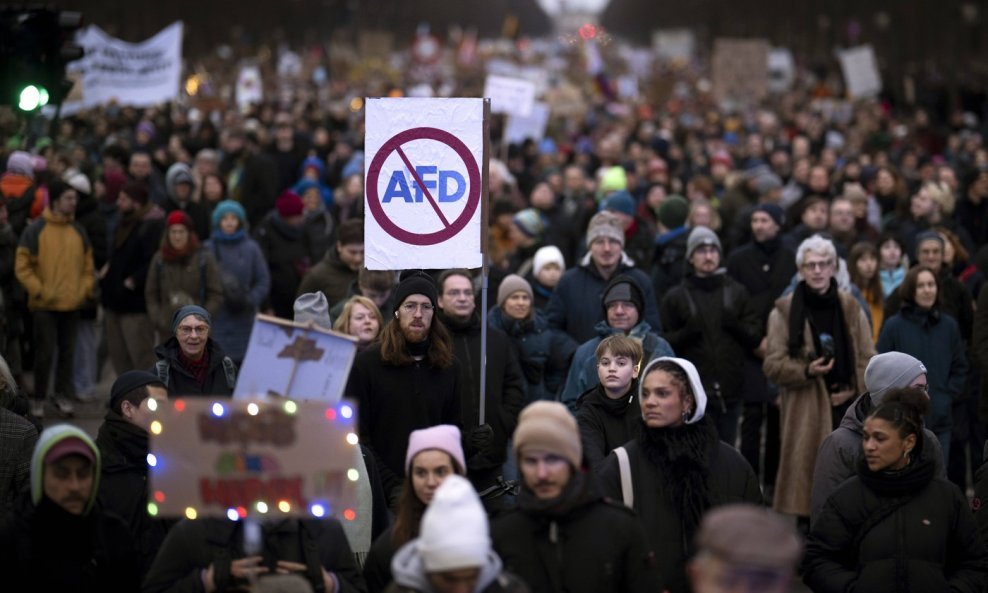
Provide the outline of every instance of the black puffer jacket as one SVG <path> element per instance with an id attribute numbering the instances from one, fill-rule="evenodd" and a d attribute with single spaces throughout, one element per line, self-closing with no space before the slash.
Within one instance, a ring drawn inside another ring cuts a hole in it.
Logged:
<path id="1" fill-rule="evenodd" d="M 988 581 L 988 556 L 965 498 L 954 484 L 940 478 L 933 478 L 934 470 L 930 460 L 918 460 L 892 477 L 886 473 L 885 482 L 900 480 L 909 484 L 881 493 L 870 484 L 867 467 L 862 460 L 858 475 L 845 482 L 827 501 L 808 538 L 803 567 L 804 581 L 815 593 L 875 593 L 908 591 L 966 593 L 983 592 Z"/>
<path id="2" fill-rule="evenodd" d="M 530 491 L 524 490 L 520 496 L 519 508 L 495 520 L 491 527 L 491 537 L 496 552 L 502 558 L 505 570 L 521 577 L 535 593 L 653 593 L 661 590 L 654 555 L 647 545 L 645 536 L 633 513 L 620 505 L 604 501 L 596 492 L 590 474 L 576 473 L 554 507 L 536 500 Z"/>
<path id="3" fill-rule="evenodd" d="M 507 316 L 500 307 L 493 307 L 488 314 L 488 325 L 505 332 L 518 350 L 520 365 L 527 384 L 526 403 L 546 399 L 554 399 L 564 382 L 572 357 L 578 346 L 569 335 L 549 327 L 542 310 L 533 309 L 531 318 L 523 321 L 514 320 Z"/>
<path id="4" fill-rule="evenodd" d="M 736 449 L 718 440 L 712 424 L 705 418 L 698 423 L 677 428 L 649 429 L 642 427 L 639 438 L 624 445 L 629 457 L 634 493 L 634 507 L 649 539 L 649 544 L 656 555 L 666 590 L 672 593 L 685 593 L 689 591 L 685 570 L 686 562 L 693 553 L 692 544 L 698 524 L 698 517 L 691 522 L 686 515 L 690 511 L 701 513 L 716 506 L 735 503 L 763 504 L 758 480 L 750 466 Z M 616 500 L 623 500 L 619 466 L 616 455 L 611 452 L 597 473 L 604 494 Z M 683 492 L 692 484 L 692 492 L 705 491 L 707 500 L 703 504 Z M 673 502 L 678 498 L 684 501 L 681 506 Z M 662 467 L 655 463 L 662 458 Z"/>
<path id="5" fill-rule="evenodd" d="M 743 383 L 745 355 L 757 346 L 763 334 L 762 325 L 749 303 L 748 293 L 742 285 L 723 273 L 701 278 L 690 273 L 679 285 L 671 289 L 663 298 L 660 309 L 665 338 L 678 355 L 690 361 L 697 367 L 705 390 L 712 405 L 718 406 L 725 402 L 734 402 L 740 398 Z"/>

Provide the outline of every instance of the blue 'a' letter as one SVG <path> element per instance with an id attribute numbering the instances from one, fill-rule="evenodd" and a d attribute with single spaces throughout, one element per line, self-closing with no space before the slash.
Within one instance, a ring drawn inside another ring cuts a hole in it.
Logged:
<path id="1" fill-rule="evenodd" d="M 407 183 L 402 171 L 396 169 L 392 174 L 381 203 L 389 203 L 393 197 L 400 197 L 407 203 L 412 203 L 413 199 Z"/>

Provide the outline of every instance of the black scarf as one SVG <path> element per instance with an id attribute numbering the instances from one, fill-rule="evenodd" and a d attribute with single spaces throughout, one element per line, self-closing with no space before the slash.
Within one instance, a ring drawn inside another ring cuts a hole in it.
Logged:
<path id="1" fill-rule="evenodd" d="M 940 312 L 937 308 L 925 309 L 908 300 L 906 300 L 901 312 L 903 317 L 916 323 L 924 328 L 928 328 L 939 323 L 941 316 Z"/>
<path id="2" fill-rule="evenodd" d="M 104 456 L 103 463 L 104 471 L 111 462 L 127 465 L 146 473 L 146 459 L 149 448 L 149 437 L 147 432 L 142 428 L 128 421 L 121 415 L 111 409 L 106 415 L 104 423 L 99 427 L 96 442 Z"/>
<path id="3" fill-rule="evenodd" d="M 698 528 L 702 515 L 711 505 L 709 481 L 710 454 L 718 441 L 714 426 L 704 417 L 699 422 L 674 428 L 648 428 L 642 420 L 639 441 L 643 453 L 648 461 L 657 466 L 670 503 L 682 520 L 683 534 L 690 539 Z"/>
<path id="4" fill-rule="evenodd" d="M 593 482 L 582 470 L 576 470 L 572 475 L 569 481 L 559 496 L 555 498 L 545 500 L 539 499 L 531 489 L 526 486 L 522 487 L 518 496 L 518 504 L 520 509 L 527 514 L 546 517 L 552 520 L 557 520 L 563 518 L 573 511 L 595 500 L 600 499 Z"/>
<path id="5" fill-rule="evenodd" d="M 406 342 L 406 345 L 409 355 L 414 358 L 423 357 L 423 358 L 427 356 L 431 343 L 431 337 L 427 335 L 426 339 L 419 342 Z"/>
<path id="6" fill-rule="evenodd" d="M 763 242 L 753 241 L 756 248 L 768 256 L 774 255 L 781 246 L 781 237 L 778 233 L 776 236 Z"/>
<path id="7" fill-rule="evenodd" d="M 835 364 L 826 377 L 827 386 L 836 385 L 852 386 L 854 375 L 854 358 L 840 299 L 836 280 L 832 278 L 828 290 L 822 294 L 816 292 L 809 288 L 804 281 L 800 281 L 793 293 L 789 319 L 789 339 L 788 344 L 789 358 L 801 359 L 805 322 L 810 321 L 812 337 L 816 353 L 811 355 L 814 359 L 820 357 L 821 347 L 819 337 L 821 333 L 829 332 L 834 338 Z"/>

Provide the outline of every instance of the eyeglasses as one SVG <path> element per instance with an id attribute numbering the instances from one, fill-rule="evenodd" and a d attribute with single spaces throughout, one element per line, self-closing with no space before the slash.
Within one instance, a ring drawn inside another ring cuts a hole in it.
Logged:
<path id="1" fill-rule="evenodd" d="M 828 269 L 834 265 L 834 261 L 828 260 L 827 261 L 805 262 L 802 264 L 802 268 L 806 270 L 824 270 Z"/>
<path id="2" fill-rule="evenodd" d="M 199 326 L 179 326 L 177 329 L 177 334 L 183 336 L 188 336 L 194 333 L 201 335 L 207 334 L 209 330 L 209 325 L 201 325 Z"/>
<path id="3" fill-rule="evenodd" d="M 406 303 L 401 306 L 402 310 L 407 314 L 414 315 L 420 308 L 423 314 L 432 313 L 434 308 L 431 303 Z"/>

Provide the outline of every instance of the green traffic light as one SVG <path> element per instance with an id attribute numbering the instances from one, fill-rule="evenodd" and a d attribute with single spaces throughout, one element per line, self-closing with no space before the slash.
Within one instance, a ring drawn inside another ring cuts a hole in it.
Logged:
<path id="1" fill-rule="evenodd" d="M 23 88 L 19 94 L 18 106 L 21 111 L 33 111 L 48 104 L 49 98 L 49 92 L 43 87 L 32 85 L 28 85 Z"/>

